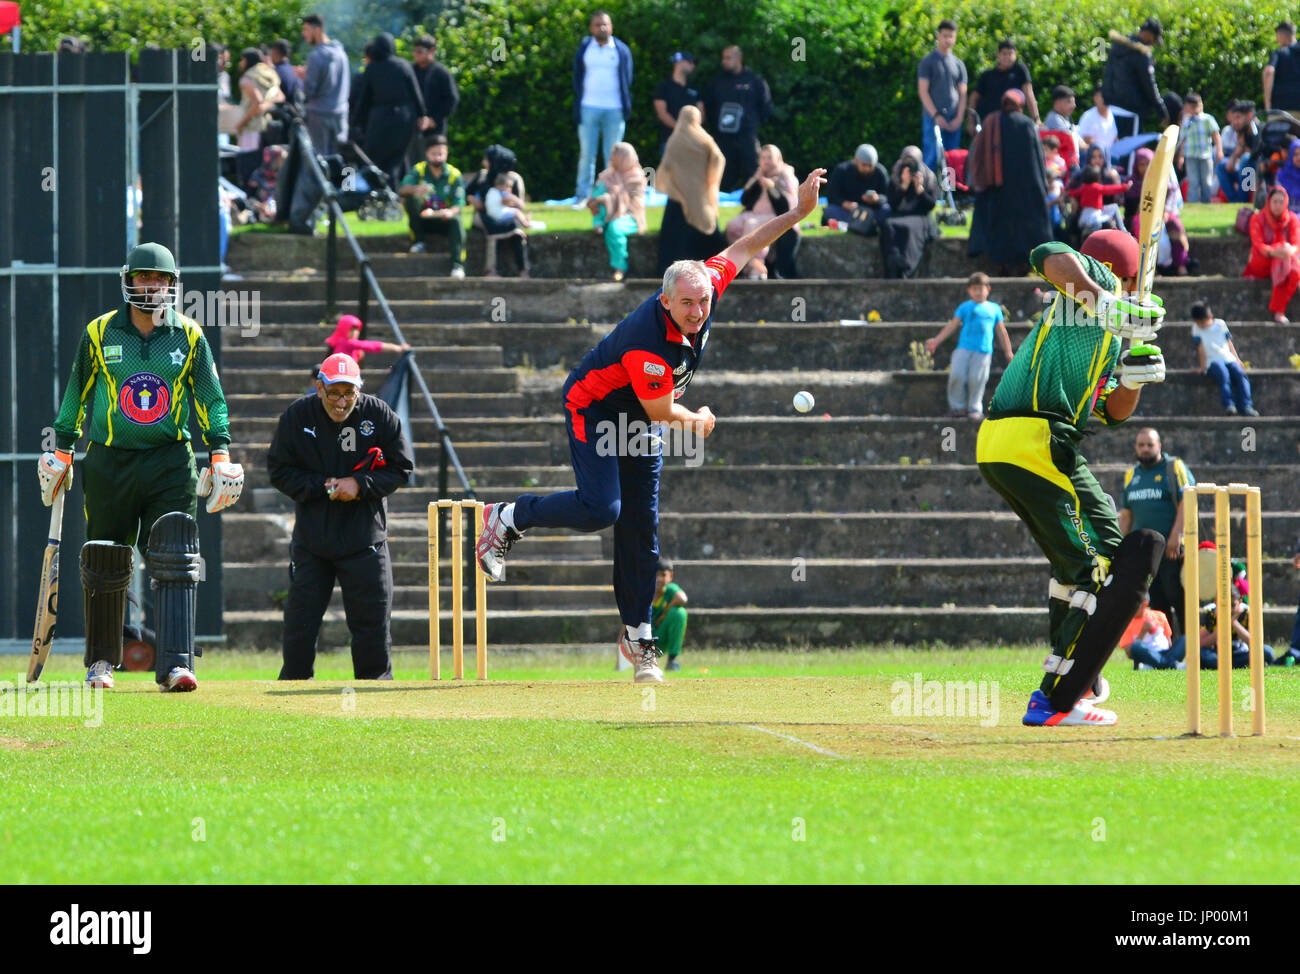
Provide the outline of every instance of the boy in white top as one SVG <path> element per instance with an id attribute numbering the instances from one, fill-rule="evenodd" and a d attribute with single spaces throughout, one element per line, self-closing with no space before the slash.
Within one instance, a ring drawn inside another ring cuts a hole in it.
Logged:
<path id="1" fill-rule="evenodd" d="M 1077 133 L 1083 140 L 1087 146 L 1099 145 L 1106 151 L 1108 159 L 1111 148 L 1118 139 L 1118 131 L 1115 116 L 1105 102 L 1101 92 L 1101 88 L 1097 87 L 1093 94 L 1094 107 L 1084 112 L 1078 124 Z"/>
<path id="2" fill-rule="evenodd" d="M 1223 407 L 1228 415 L 1260 416 L 1253 404 L 1251 386 L 1226 324 L 1222 319 L 1214 318 L 1208 303 L 1198 302 L 1192 308 L 1193 326 L 1193 340 L 1196 346 L 1201 370 L 1215 381 L 1219 388 Z"/>

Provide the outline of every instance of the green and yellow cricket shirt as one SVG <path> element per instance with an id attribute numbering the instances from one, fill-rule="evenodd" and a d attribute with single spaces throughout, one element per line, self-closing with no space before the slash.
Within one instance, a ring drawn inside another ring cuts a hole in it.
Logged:
<path id="1" fill-rule="evenodd" d="M 209 346 L 197 322 L 170 309 L 147 338 L 131 322 L 128 305 L 124 305 L 91 321 L 82 337 L 54 427 L 59 448 L 71 450 L 80 437 L 86 412 L 90 413 L 89 439 L 93 443 L 129 450 L 143 450 L 174 442 L 188 442 L 190 400 L 207 448 L 227 447 L 230 441 L 227 407 Z"/>

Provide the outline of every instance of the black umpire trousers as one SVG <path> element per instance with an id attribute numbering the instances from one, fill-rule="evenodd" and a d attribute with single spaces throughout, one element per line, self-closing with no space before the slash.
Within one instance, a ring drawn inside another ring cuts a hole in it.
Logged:
<path id="1" fill-rule="evenodd" d="M 284 616 L 282 680 L 304 680 L 313 678 L 318 637 L 324 613 L 329 604 L 336 578 L 341 588 L 347 624 L 351 634 L 351 649 L 355 679 L 392 679 L 390 618 L 393 586 L 391 564 L 386 542 L 380 542 L 350 556 L 334 559 L 323 558 L 294 543 L 291 550 L 290 585 Z"/>

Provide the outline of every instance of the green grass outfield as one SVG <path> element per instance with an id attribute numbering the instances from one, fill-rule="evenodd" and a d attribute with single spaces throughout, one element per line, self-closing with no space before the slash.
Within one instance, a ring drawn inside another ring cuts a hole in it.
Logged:
<path id="1" fill-rule="evenodd" d="M 1269 737 L 1183 739 L 1184 674 L 1130 671 L 1119 658 L 1107 669 L 1121 723 L 1115 728 L 1029 729 L 1018 724 L 1042 653 L 1029 647 L 1014 650 L 885 649 L 848 652 L 689 653 L 685 670 L 657 688 L 638 687 L 612 672 L 612 657 L 494 655 L 489 683 L 427 682 L 427 656 L 399 656 L 397 683 L 349 685 L 347 657 L 324 656 L 317 683 L 276 684 L 274 655 L 213 652 L 201 662 L 197 694 L 161 695 L 148 674 L 124 674 L 103 700 L 103 726 L 87 727 L 81 717 L 0 716 L 0 883 L 770 882 L 1079 883 L 1293 883 L 1300 870 L 1293 813 L 1300 799 L 1300 671 L 1278 669 L 1267 674 Z M 985 702 L 997 701 L 997 717 L 907 714 L 916 674 L 924 681 L 985 681 Z M 1245 671 L 1233 673 L 1238 730 L 1249 732 Z M 79 658 L 56 656 L 46 679 L 82 679 Z M 1204 680 L 1205 727 L 1216 729 L 1214 673 Z M 16 681 L 23 657 L 0 659 L 0 678 Z"/>

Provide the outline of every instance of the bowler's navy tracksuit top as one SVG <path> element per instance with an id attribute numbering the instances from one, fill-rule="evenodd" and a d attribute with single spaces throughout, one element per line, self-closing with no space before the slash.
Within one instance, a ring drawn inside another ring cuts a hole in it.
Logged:
<path id="1" fill-rule="evenodd" d="M 650 621 L 659 552 L 657 540 L 659 479 L 662 466 L 662 451 L 643 437 L 625 437 L 625 429 L 637 434 L 635 423 L 650 424 L 641 402 L 669 394 L 679 399 L 699 366 L 718 301 L 738 271 L 731 262 L 719 254 L 704 263 L 714 284 L 709 317 L 694 337 L 682 335 L 660 301 L 662 290 L 641 304 L 607 335 L 570 374 L 564 386 L 564 407 L 577 489 L 545 496 L 523 495 L 516 500 L 513 520 L 518 531 L 539 527 L 564 527 L 590 532 L 614 525 L 613 584 L 622 622 L 633 627 Z"/>

